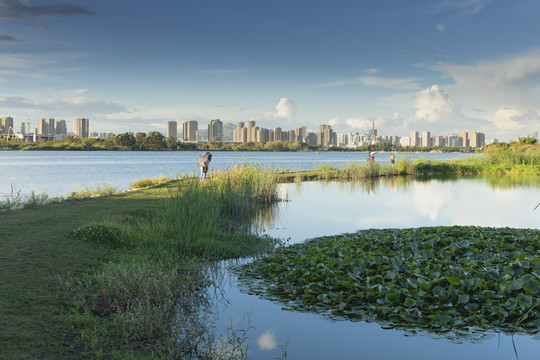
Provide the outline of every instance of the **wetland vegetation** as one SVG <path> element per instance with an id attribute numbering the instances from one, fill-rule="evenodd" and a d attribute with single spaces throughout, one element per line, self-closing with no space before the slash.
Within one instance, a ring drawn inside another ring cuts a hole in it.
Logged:
<path id="1" fill-rule="evenodd" d="M 0 256 L 3 264 L 0 274 L 6 281 L 0 292 L 0 311 L 3 329 L 0 344 L 2 355 L 11 358 L 40 357 L 71 358 L 171 358 L 197 356 L 201 358 L 227 358 L 247 353 L 243 338 L 233 335 L 220 345 L 212 336 L 207 290 L 213 281 L 206 265 L 217 260 L 269 253 L 278 245 L 277 240 L 253 233 L 253 221 L 272 214 L 272 205 L 277 201 L 276 184 L 281 181 L 324 179 L 354 180 L 407 174 L 446 175 L 501 173 L 540 174 L 540 145 L 523 144 L 505 149 L 494 148 L 474 159 L 446 163 L 400 160 L 392 167 L 373 163 L 355 164 L 343 169 L 329 165 L 311 172 L 294 173 L 243 167 L 213 174 L 204 184 L 193 178 L 143 180 L 132 188 L 148 187 L 139 191 L 123 193 L 102 187 L 40 207 L 41 196 L 20 200 L 23 210 L 0 212 Z M 537 256 L 538 231 L 468 227 L 435 228 L 372 231 L 326 238 L 282 249 L 274 256 L 253 263 L 247 272 L 251 277 L 271 279 L 271 283 L 256 286 L 253 290 L 277 300 L 285 299 L 291 308 L 320 312 L 343 318 L 379 321 L 390 326 L 422 329 L 438 332 L 465 332 L 472 328 L 495 328 L 507 332 L 537 332 L 539 315 L 540 263 Z M 96 193 L 104 196 L 94 199 L 81 199 Z M 289 270 L 281 267 L 287 261 L 292 262 Z"/>

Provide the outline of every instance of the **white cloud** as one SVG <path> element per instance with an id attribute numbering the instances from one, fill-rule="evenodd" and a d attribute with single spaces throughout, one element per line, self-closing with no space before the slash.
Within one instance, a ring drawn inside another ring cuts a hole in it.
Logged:
<path id="1" fill-rule="evenodd" d="M 288 125 L 295 120 L 296 106 L 294 101 L 284 97 L 282 97 L 276 105 L 275 108 L 275 112 L 267 112 L 262 115 L 262 120 L 266 120 L 275 124 L 285 123 Z"/>
<path id="2" fill-rule="evenodd" d="M 360 84 L 368 86 L 380 87 L 389 89 L 398 90 L 414 90 L 419 88 L 418 79 L 414 77 L 408 78 L 386 78 L 371 76 L 362 76 L 350 79 L 340 80 L 322 84 L 316 85 L 316 87 L 337 87 L 355 84 Z"/>
<path id="3" fill-rule="evenodd" d="M 277 339 L 275 335 L 272 330 L 268 330 L 262 334 L 257 340 L 257 344 L 260 350 L 262 351 L 275 349 L 277 346 Z"/>
<path id="4" fill-rule="evenodd" d="M 368 74 L 372 75 L 379 72 L 379 69 L 373 68 L 369 68 L 371 69 L 367 69 L 364 71 Z"/>
<path id="5" fill-rule="evenodd" d="M 435 26 L 438 31 L 440 32 L 444 32 L 446 28 L 447 27 L 443 24 L 436 24 Z"/>
<path id="6" fill-rule="evenodd" d="M 358 130 L 367 131 L 367 129 L 371 128 L 373 123 L 373 120 L 368 119 L 359 117 L 360 118 L 349 118 L 346 120 L 346 124 L 350 127 L 351 130 Z"/>
<path id="7" fill-rule="evenodd" d="M 466 15 L 475 15 L 481 12 L 492 0 L 443 0 L 439 2 L 432 5 L 436 12 L 441 12 L 446 11 L 455 10 Z"/>
<path id="8" fill-rule="evenodd" d="M 529 111 L 524 113 L 518 109 L 510 107 L 502 107 L 496 111 L 492 119 L 493 125 L 503 134 L 522 130 L 523 131 L 528 131 L 532 129 L 538 129 L 540 126 L 540 114 L 533 111 Z"/>
<path id="9" fill-rule="evenodd" d="M 540 80 L 540 49 L 528 53 L 497 61 L 480 61 L 472 65 L 461 65 L 442 63 L 431 68 L 441 72 L 455 81 L 454 89 L 457 95 L 473 103 L 477 103 L 500 107 L 502 103 L 510 103 L 514 106 L 519 104 L 531 106 L 537 106 L 537 91 L 531 95 L 531 91 Z"/>
<path id="10" fill-rule="evenodd" d="M 457 104 L 451 99 L 448 96 L 439 86 L 435 84 L 431 87 L 416 93 L 415 97 L 413 101 L 413 106 L 418 109 L 409 121 L 412 123 L 435 123 L 441 121 L 447 121 L 449 116 L 455 114 L 458 109 Z"/>
<path id="11" fill-rule="evenodd" d="M 338 126 L 340 123 L 339 117 L 335 117 L 331 119 L 328 123 L 328 125 L 334 126 Z"/>

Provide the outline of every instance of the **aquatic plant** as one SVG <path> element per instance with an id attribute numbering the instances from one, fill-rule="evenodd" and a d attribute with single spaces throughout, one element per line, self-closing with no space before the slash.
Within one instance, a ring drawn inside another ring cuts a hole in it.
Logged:
<path id="1" fill-rule="evenodd" d="M 538 333 L 540 325 L 540 230 L 462 226 L 407 229 L 365 230 L 356 233 L 324 237 L 278 250 L 276 254 L 244 266 L 239 271 L 241 281 L 248 286 L 250 292 L 272 300 L 284 302 L 286 309 L 315 312 L 335 318 L 374 321 L 396 328 L 423 329 L 436 333 L 452 332 L 452 336 L 459 332 L 466 333 L 472 329 L 488 329 L 512 333 L 517 332 Z"/>
<path id="2" fill-rule="evenodd" d="M 118 190 L 112 186 L 104 183 L 93 186 L 82 185 L 76 192 L 72 193 L 69 197 L 74 197 L 78 199 L 86 197 L 99 196 L 105 196 L 114 194 L 118 193 Z"/>

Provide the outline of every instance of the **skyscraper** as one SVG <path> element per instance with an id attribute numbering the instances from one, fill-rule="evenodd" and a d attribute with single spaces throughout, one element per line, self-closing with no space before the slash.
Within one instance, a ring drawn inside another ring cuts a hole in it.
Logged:
<path id="1" fill-rule="evenodd" d="M 223 136 L 223 123 L 218 119 L 214 119 L 209 123 L 208 128 L 208 140 L 211 141 L 217 141 L 219 142 L 224 141 Z"/>
<path id="2" fill-rule="evenodd" d="M 485 135 L 482 133 L 475 132 L 471 132 L 469 136 L 469 144 L 472 148 L 473 147 L 479 148 L 484 146 L 485 144 Z"/>
<path id="3" fill-rule="evenodd" d="M 460 140 L 460 146 L 463 147 L 468 147 L 469 145 L 468 133 L 466 132 L 460 132 L 459 136 Z"/>
<path id="4" fill-rule="evenodd" d="M 411 131 L 410 140 L 410 146 L 420 146 L 420 142 L 419 135 L 418 131 Z"/>
<path id="5" fill-rule="evenodd" d="M 66 121 L 64 120 L 57 120 L 56 123 L 56 128 L 55 133 L 59 135 L 67 135 L 67 130 Z"/>
<path id="6" fill-rule="evenodd" d="M 254 142 L 255 140 L 256 131 L 254 131 L 255 127 L 255 121 L 253 120 L 249 120 L 247 123 L 247 133 L 246 131 L 247 137 L 245 141 L 246 142 Z"/>
<path id="7" fill-rule="evenodd" d="M 431 138 L 430 131 L 423 131 L 422 134 L 421 145 L 427 147 L 432 146 L 431 142 Z"/>
<path id="8" fill-rule="evenodd" d="M 80 138 L 88 138 L 89 136 L 89 119 L 85 118 L 75 118 L 74 121 L 74 135 Z"/>
<path id="9" fill-rule="evenodd" d="M 192 121 L 187 121 L 183 123 L 183 140 L 186 141 L 192 142 L 196 142 L 198 138 L 198 122 L 194 120 L 190 120 Z"/>
<path id="10" fill-rule="evenodd" d="M 2 130 L 2 132 L 7 134 L 9 130 L 11 132 L 14 130 L 10 130 L 8 129 L 13 128 L 13 118 L 8 116 L 9 117 L 4 117 L 0 119 L 0 130 Z"/>
<path id="11" fill-rule="evenodd" d="M 172 137 L 176 139 L 178 138 L 177 129 L 177 122 L 175 121 L 168 121 L 167 124 L 167 137 Z"/>
<path id="12" fill-rule="evenodd" d="M 237 143 L 243 142 L 242 141 L 241 137 L 242 135 L 242 128 L 244 127 L 244 123 L 242 122 L 237 122 L 237 124 L 234 130 L 233 131 L 233 141 Z"/>
<path id="13" fill-rule="evenodd" d="M 38 134 L 47 135 L 54 135 L 55 133 L 55 119 L 51 118 L 43 118 L 38 121 Z"/>

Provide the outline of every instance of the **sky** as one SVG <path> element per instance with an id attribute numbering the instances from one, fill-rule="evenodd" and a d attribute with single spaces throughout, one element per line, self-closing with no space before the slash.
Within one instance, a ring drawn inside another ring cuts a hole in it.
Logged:
<path id="1" fill-rule="evenodd" d="M 131 0 L 0 0 L 0 116 L 13 116 L 15 125 L 29 120 L 34 128 L 40 118 L 66 119 L 69 132 L 74 117 L 90 118 L 90 131 L 122 133 L 128 131 L 165 131 L 167 121 L 197 120 L 203 130 L 213 118 L 227 123 L 254 120 L 259 127 L 290 129 L 305 125 L 316 132 L 321 124 L 330 124 L 338 133 L 369 132 L 374 121 L 379 135 L 409 136 L 411 131 L 430 131 L 432 136 L 476 131 L 501 141 L 513 141 L 540 130 L 540 3 L 536 0 L 349 0 L 322 1 L 318 0 L 165 0 L 153 1 Z"/>

